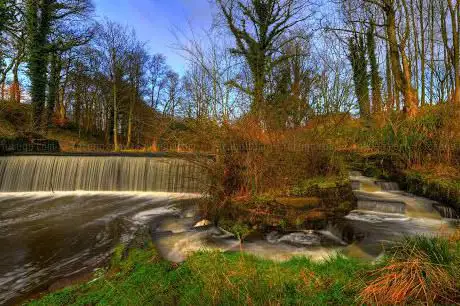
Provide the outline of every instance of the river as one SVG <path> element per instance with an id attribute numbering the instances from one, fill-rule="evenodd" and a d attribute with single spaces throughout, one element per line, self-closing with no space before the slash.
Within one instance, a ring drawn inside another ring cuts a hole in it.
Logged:
<path id="1" fill-rule="evenodd" d="M 121 243 L 130 243 L 140 230 L 147 229 L 160 254 L 170 261 L 184 261 L 189 252 L 205 248 L 227 251 L 238 251 L 242 247 L 232 235 L 214 226 L 193 227 L 199 219 L 194 211 L 195 201 L 206 184 L 206 173 L 197 164 L 178 158 L 58 156 L 12 156 L 0 158 L 0 304 L 13 304 L 35 292 L 55 286 L 58 281 L 84 275 L 107 262 L 115 246 Z M 297 256 L 309 256 L 316 260 L 321 260 L 339 252 L 352 256 L 374 259 L 380 255 L 384 244 L 408 235 L 420 234 L 435 235 L 452 232 L 455 221 L 451 210 L 435 202 L 400 191 L 396 185 L 364 177 L 357 172 L 350 175 L 358 201 L 358 210 L 350 213 L 342 222 L 331 224 L 322 231 L 303 231 L 285 234 L 273 232 L 261 237 L 250 238 L 243 246 L 243 251 L 274 260 L 284 260 Z"/>

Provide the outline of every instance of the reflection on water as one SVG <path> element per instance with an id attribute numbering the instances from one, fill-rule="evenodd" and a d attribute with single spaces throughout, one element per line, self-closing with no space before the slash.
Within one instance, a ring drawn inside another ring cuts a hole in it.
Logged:
<path id="1" fill-rule="evenodd" d="M 0 193 L 0 305 L 37 289 L 42 289 L 58 280 L 89 271 L 105 262 L 116 244 L 130 241 L 139 227 L 156 215 L 172 214 L 170 205 L 183 198 L 195 197 L 197 195 L 157 193 L 42 193 L 5 194 Z"/>

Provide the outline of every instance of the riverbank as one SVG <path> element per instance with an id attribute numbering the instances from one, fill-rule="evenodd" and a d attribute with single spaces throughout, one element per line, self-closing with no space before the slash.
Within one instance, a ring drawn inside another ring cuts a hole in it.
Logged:
<path id="1" fill-rule="evenodd" d="M 120 305 L 145 305 L 149 304 L 182 305 L 239 305 L 243 304 L 264 305 L 272 304 L 351 305 L 366 303 L 460 303 L 458 285 L 455 280 L 458 275 L 458 265 L 460 261 L 460 245 L 456 236 L 446 238 L 429 238 L 419 237 L 408 239 L 391 247 L 386 257 L 375 263 L 346 258 L 339 255 L 322 262 L 314 262 L 306 258 L 299 257 L 283 263 L 278 263 L 237 252 L 227 253 L 199 251 L 193 254 L 181 265 L 162 260 L 152 246 L 127 252 L 121 246 L 117 249 L 109 268 L 97 270 L 90 281 L 55 292 L 46 294 L 37 300 L 31 301 L 28 305 L 93 305 L 97 304 Z"/>
<path id="2" fill-rule="evenodd" d="M 446 217 L 455 218 L 460 217 L 460 172 L 458 168 L 445 164 L 436 163 L 432 164 L 407 166 L 398 155 L 373 153 L 369 154 L 353 153 L 349 161 L 351 168 L 362 171 L 366 175 L 381 179 L 390 180 L 398 183 L 401 189 L 419 196 L 425 197 L 451 207 L 452 209 Z"/>

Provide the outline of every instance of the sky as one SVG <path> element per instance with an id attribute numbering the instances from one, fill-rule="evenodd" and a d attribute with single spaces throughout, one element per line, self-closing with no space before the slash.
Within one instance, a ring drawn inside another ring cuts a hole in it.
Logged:
<path id="1" fill-rule="evenodd" d="M 102 20 L 106 17 L 111 20 L 126 25 L 135 29 L 138 39 L 147 43 L 147 48 L 151 54 L 160 53 L 164 54 L 167 58 L 167 63 L 176 71 L 181 74 L 185 71 L 186 61 L 181 55 L 179 51 L 174 47 L 178 43 L 177 36 L 173 33 L 187 32 L 192 27 L 195 31 L 208 30 L 212 23 L 212 7 L 208 0 L 93 0 L 95 7 L 95 15 L 98 20 Z"/>

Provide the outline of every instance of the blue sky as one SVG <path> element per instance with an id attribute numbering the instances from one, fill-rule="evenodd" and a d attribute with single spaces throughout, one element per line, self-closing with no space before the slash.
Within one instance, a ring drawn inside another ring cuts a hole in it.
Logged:
<path id="1" fill-rule="evenodd" d="M 98 19 L 102 19 L 106 17 L 111 20 L 131 27 L 135 29 L 139 40 L 147 42 L 147 48 L 151 54 L 156 53 L 162 53 L 167 57 L 168 63 L 176 72 L 183 73 L 186 63 L 183 58 L 174 47 L 177 42 L 176 36 L 173 34 L 176 28 L 182 31 L 189 31 L 190 25 L 197 31 L 204 29 L 208 29 L 212 23 L 212 7 L 209 3 L 209 0 L 93 0 L 96 10 L 95 14 Z"/>

